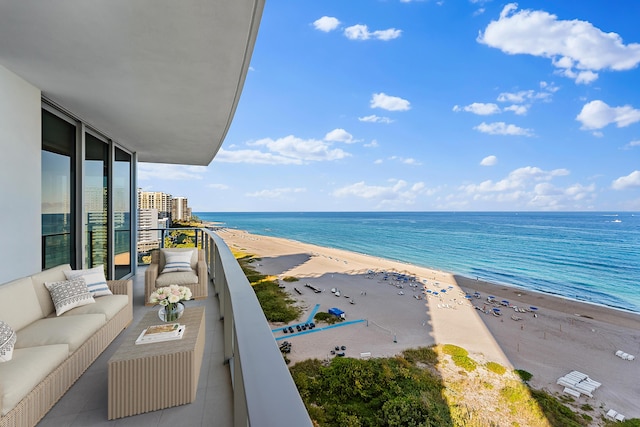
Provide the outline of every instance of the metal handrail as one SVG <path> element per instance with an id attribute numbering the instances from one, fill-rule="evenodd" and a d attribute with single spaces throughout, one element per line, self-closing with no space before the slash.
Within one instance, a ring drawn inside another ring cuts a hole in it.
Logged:
<path id="1" fill-rule="evenodd" d="M 209 229 L 201 229 L 203 233 L 203 244 L 210 275 L 220 304 L 220 313 L 224 320 L 224 354 L 230 365 L 233 389 L 234 425 L 238 427 L 287 425 L 303 427 L 312 426 L 312 422 L 283 358 L 255 294 L 243 271 L 223 239 Z"/>

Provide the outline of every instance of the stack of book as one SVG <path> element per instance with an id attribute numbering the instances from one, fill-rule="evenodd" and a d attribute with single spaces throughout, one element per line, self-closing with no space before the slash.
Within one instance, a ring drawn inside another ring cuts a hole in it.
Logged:
<path id="1" fill-rule="evenodd" d="M 142 332 L 135 342 L 135 344 L 143 344 L 175 340 L 181 339 L 184 333 L 185 325 L 181 325 L 178 323 L 171 323 L 169 324 L 153 325 L 143 330 Z"/>

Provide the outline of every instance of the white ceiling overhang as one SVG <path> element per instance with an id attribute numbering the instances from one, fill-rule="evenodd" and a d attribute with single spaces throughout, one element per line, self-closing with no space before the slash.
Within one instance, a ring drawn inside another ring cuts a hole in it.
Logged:
<path id="1" fill-rule="evenodd" d="M 60 0 L 52 1 L 30 0 L 0 0 L 0 64 L 39 88 L 46 97 L 137 154 L 140 162 L 208 165 L 219 149 L 231 123 L 243 86 L 256 38 L 265 0 Z"/>

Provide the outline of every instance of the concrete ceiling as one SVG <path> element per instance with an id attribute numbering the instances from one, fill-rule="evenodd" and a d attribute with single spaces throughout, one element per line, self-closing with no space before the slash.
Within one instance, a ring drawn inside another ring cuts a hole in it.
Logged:
<path id="1" fill-rule="evenodd" d="M 264 0 L 0 0 L 0 64 L 39 88 L 46 97 L 137 154 L 140 162 L 208 165 L 219 150 L 232 120 L 248 69 L 264 5 Z"/>

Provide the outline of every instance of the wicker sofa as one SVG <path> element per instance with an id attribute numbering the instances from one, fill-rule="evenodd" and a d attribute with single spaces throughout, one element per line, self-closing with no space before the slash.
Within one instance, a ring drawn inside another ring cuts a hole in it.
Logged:
<path id="1" fill-rule="evenodd" d="M 70 270 L 70 265 L 63 265 L 0 285 L 0 299 L 3 303 L 0 312 L 0 319 L 13 328 L 17 336 L 11 360 L 0 363 L 0 427 L 17 426 L 35 426 L 92 363 L 133 319 L 133 293 L 131 280 L 106 281 L 113 295 L 97 296 L 94 303 L 73 308 L 58 316 L 45 282 L 66 281 L 65 270 Z"/>

